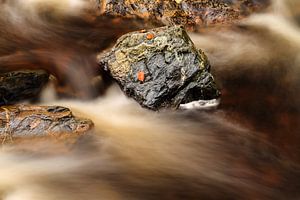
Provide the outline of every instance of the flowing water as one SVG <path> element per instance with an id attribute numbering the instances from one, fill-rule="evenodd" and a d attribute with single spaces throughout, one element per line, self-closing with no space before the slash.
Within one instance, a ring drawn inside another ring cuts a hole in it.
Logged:
<path id="1" fill-rule="evenodd" d="M 58 100 L 49 87 L 44 93 L 41 104 L 62 105 L 72 108 L 76 115 L 88 117 L 94 121 L 95 129 L 92 133 L 72 142 L 54 140 L 28 141 L 15 145 L 4 145 L 0 152 L 0 200 L 34 200 L 129 199 L 271 199 L 300 199 L 300 138 L 299 134 L 300 122 L 300 51 L 299 2 L 295 0 L 283 1 L 275 0 L 267 11 L 251 16 L 234 27 L 211 28 L 198 34 L 190 33 L 195 45 L 206 52 L 211 63 L 213 73 L 222 92 L 222 100 L 217 110 L 194 110 L 153 112 L 143 109 L 134 101 L 125 97 L 116 85 L 112 85 L 104 95 L 93 100 Z M 81 1 L 68 1 L 74 3 L 72 9 L 57 9 L 58 14 L 77 15 L 82 11 Z M 1 41 L 1 58 L 14 51 L 6 42 L 11 40 L 20 45 L 17 39 L 11 36 Z M 16 17 L 23 4 L 17 5 L 2 1 L 6 8 L 5 12 Z M 76 66 L 90 63 L 89 57 L 83 56 L 95 48 L 88 46 L 83 53 L 79 49 L 75 54 L 81 56 Z M 45 51 L 53 55 L 59 55 L 62 51 L 53 47 Z M 37 26 L 28 31 L 28 35 L 40 29 L 45 34 L 46 24 L 41 28 Z M 53 1 L 55 8 L 67 8 L 61 1 Z M 46 38 L 40 37 L 44 40 L 34 42 L 30 47 L 44 44 Z M 34 15 L 28 18 L 31 24 L 38 25 Z M 66 33 L 51 33 L 50 38 L 57 34 L 62 36 Z M 35 5 L 36 0 L 31 0 L 28 5 Z M 61 75 L 61 68 L 57 67 L 57 73 Z M 63 69 L 72 69 L 72 65 Z M 60 36 L 58 41 L 65 40 Z M 22 43 L 22 48 L 28 47 Z"/>

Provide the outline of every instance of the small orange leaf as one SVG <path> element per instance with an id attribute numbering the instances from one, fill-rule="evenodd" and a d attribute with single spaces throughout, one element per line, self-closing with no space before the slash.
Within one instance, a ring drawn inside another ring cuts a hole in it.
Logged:
<path id="1" fill-rule="evenodd" d="M 154 34 L 150 33 L 149 34 L 148 33 L 146 37 L 149 41 L 150 40 L 154 38 Z"/>
<path id="2" fill-rule="evenodd" d="M 145 78 L 145 75 L 143 71 L 139 71 L 137 76 L 139 81 L 144 82 Z"/>

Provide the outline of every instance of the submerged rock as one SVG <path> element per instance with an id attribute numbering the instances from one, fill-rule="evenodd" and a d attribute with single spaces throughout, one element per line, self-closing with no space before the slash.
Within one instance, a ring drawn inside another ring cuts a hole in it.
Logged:
<path id="1" fill-rule="evenodd" d="M 113 78 L 118 82 L 120 86 L 127 95 L 133 98 L 144 107 L 155 110 L 165 107 L 178 107 L 182 104 L 185 104 L 193 101 L 217 99 L 220 95 L 210 70 L 210 65 L 206 56 L 201 50 L 197 50 L 184 29 L 180 26 L 174 26 L 172 27 L 163 27 L 154 29 L 147 31 L 132 32 L 121 37 L 109 53 L 99 56 L 99 64 L 110 73 Z"/>
<path id="2" fill-rule="evenodd" d="M 22 71 L 14 71 L 2 73 L 0 73 L 0 105 L 12 104 L 13 103 L 20 101 L 20 100 L 31 99 L 37 96 L 43 87 L 48 81 L 50 75 L 46 72 L 41 70 L 24 70 Z"/>
<path id="3" fill-rule="evenodd" d="M 85 133 L 92 129 L 93 123 L 91 120 L 78 118 L 74 117 L 72 113 L 68 108 L 57 106 L 41 106 L 19 105 L 14 106 L 4 106 L 0 107 L 0 138 L 4 139 L 4 140 L 8 139 L 24 137 L 49 136 L 54 136 L 62 134 L 66 134 L 70 135 L 79 134 Z"/>

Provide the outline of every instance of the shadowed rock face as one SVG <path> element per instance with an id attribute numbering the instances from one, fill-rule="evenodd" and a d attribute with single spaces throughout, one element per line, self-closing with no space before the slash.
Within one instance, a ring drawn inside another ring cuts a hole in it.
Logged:
<path id="1" fill-rule="evenodd" d="M 44 71 L 34 70 L 36 71 L 32 71 L 26 70 L 28 71 L 15 71 L 3 73 L 0 73 L 0 106 L 2 105 L 15 103 L 15 102 L 36 97 L 46 83 L 48 82 L 49 74 Z"/>
<path id="2" fill-rule="evenodd" d="M 102 13 L 106 15 L 114 15 L 133 18 L 135 17 L 142 18 L 151 22 L 161 23 L 167 25 L 175 25 L 173 24 L 182 25 L 194 29 L 198 26 L 202 27 L 207 25 L 224 24 L 231 23 L 244 17 L 252 13 L 263 9 L 269 4 L 269 0 L 264 0 L 260 1 L 254 0 L 185 0 L 134 0 L 136 1 L 128 0 L 109 0 L 111 1 L 98 0 L 97 2 Z"/>
<path id="3" fill-rule="evenodd" d="M 0 138 L 3 138 L 5 140 L 15 138 L 20 138 L 38 136 L 53 136 L 63 134 L 75 135 L 84 133 L 92 129 L 93 125 L 92 121 L 86 119 L 82 119 L 74 117 L 71 111 L 67 108 L 62 107 L 58 106 L 33 106 L 18 105 L 14 106 L 4 106 L 0 107 Z"/>
<path id="4" fill-rule="evenodd" d="M 99 56 L 99 63 L 105 70 L 109 71 L 113 78 L 118 82 L 120 86 L 127 95 L 133 98 L 144 107 L 155 110 L 165 107 L 172 107 L 176 108 L 181 104 L 185 104 L 193 101 L 214 99 L 220 96 L 213 77 L 210 73 L 210 65 L 205 55 L 201 50 L 197 50 L 184 29 L 180 26 L 174 26 L 172 27 L 165 27 L 154 29 L 147 31 L 144 30 L 127 34 L 120 38 L 117 43 L 110 52 L 105 55 Z"/>

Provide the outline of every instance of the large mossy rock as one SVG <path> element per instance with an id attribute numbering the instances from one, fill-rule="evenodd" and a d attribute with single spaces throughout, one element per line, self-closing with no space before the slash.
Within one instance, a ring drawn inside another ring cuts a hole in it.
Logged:
<path id="1" fill-rule="evenodd" d="M 25 70 L 21 71 L 15 71 L 0 73 L 0 105 L 12 104 L 17 102 L 21 100 L 31 99 L 37 96 L 42 89 L 48 81 L 50 75 L 46 72 L 41 70 Z"/>
<path id="2" fill-rule="evenodd" d="M 220 95 L 210 70 L 210 65 L 206 56 L 201 50 L 196 49 L 185 30 L 180 26 L 173 26 L 171 27 L 163 27 L 154 29 L 147 31 L 144 30 L 127 34 L 121 37 L 109 53 L 99 56 L 99 64 L 110 73 L 113 78 L 118 82 L 120 86 L 127 95 L 133 98 L 144 107 L 151 109 L 156 110 L 166 107 L 171 107 L 176 108 L 183 104 L 199 100 L 217 99 Z"/>
<path id="3" fill-rule="evenodd" d="M 85 133 L 89 131 L 93 128 L 93 123 L 91 120 L 78 118 L 73 115 L 71 111 L 67 108 L 58 106 L 42 106 L 20 105 L 13 106 L 4 106 L 0 107 L 0 137 L 4 140 L 16 138 L 27 138 L 45 136 L 58 136 L 62 134 L 68 135 L 72 136 Z"/>

